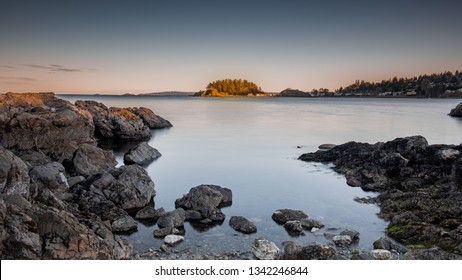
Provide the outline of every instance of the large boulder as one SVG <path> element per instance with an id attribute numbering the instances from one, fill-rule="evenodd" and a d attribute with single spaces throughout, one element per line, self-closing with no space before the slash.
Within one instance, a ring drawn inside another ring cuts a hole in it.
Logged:
<path id="1" fill-rule="evenodd" d="M 172 127 L 172 124 L 167 120 L 155 114 L 151 109 L 144 107 L 135 107 L 133 108 L 126 108 L 130 111 L 141 118 L 143 120 L 144 124 L 148 126 L 151 129 L 158 129 Z"/>
<path id="2" fill-rule="evenodd" d="M 277 222 L 281 223 L 285 223 L 289 221 L 300 221 L 300 220 L 308 218 L 308 216 L 304 211 L 300 210 L 282 209 L 280 209 L 275 211 L 272 215 L 272 219 Z"/>
<path id="3" fill-rule="evenodd" d="M 0 146 L 0 194 L 17 194 L 21 195 L 26 198 L 28 198 L 30 193 L 30 178 L 28 172 L 29 171 L 25 163 L 21 159 L 16 156 L 10 151 Z"/>
<path id="4" fill-rule="evenodd" d="M 79 108 L 89 111 L 92 115 L 95 127 L 95 135 L 100 138 L 105 139 L 146 139 L 150 137 L 150 130 L 148 126 L 144 124 L 143 120 L 138 116 L 128 109 L 121 108 L 107 107 L 104 104 L 93 101 L 84 101 L 78 100 L 74 104 Z"/>
<path id="5" fill-rule="evenodd" d="M 257 231 L 257 227 L 250 221 L 244 217 L 240 216 L 232 216 L 229 221 L 229 224 L 234 230 L 239 231 L 243 233 L 254 233 Z"/>
<path id="6" fill-rule="evenodd" d="M 53 160 L 61 162 L 65 159 L 70 159 L 80 143 L 94 143 L 94 128 L 92 116 L 86 110 L 82 110 L 67 101 L 55 97 L 54 93 L 7 93 L 0 95 L 0 145 L 11 150 L 19 155 L 30 150 L 38 150 L 49 156 Z"/>
<path id="7" fill-rule="evenodd" d="M 455 108 L 451 109 L 451 110 L 449 114 L 450 116 L 455 117 L 462 117 L 462 103 L 459 103 Z"/>
<path id="8" fill-rule="evenodd" d="M 338 259 L 338 255 L 336 250 L 334 248 L 327 245 L 313 244 L 308 245 L 304 246 L 293 245 L 290 250 L 285 249 L 283 259 L 288 260 L 334 260 Z"/>
<path id="9" fill-rule="evenodd" d="M 138 165 L 131 165 L 127 166 L 123 166 L 118 169 L 113 171 L 112 175 L 116 181 L 110 182 L 107 187 L 102 190 L 105 196 L 117 206 L 125 210 L 135 209 L 139 209 L 149 204 L 155 195 L 154 184 L 146 170 Z"/>
<path id="10" fill-rule="evenodd" d="M 52 190 L 59 191 L 65 191 L 69 189 L 69 185 L 67 179 L 65 175 L 65 170 L 64 166 L 60 163 L 56 162 L 53 162 L 38 166 L 37 166 L 32 169 L 29 174 L 31 179 L 31 182 L 35 184 L 38 188 L 46 187 Z"/>
<path id="11" fill-rule="evenodd" d="M 139 144 L 130 149 L 129 150 L 124 156 L 124 162 L 126 165 L 133 164 L 145 165 L 160 157 L 161 153 L 156 149 L 152 147 L 146 142 L 143 142 Z"/>
<path id="12" fill-rule="evenodd" d="M 186 210 L 196 210 L 201 211 L 205 207 L 220 207 L 224 204 L 230 204 L 232 201 L 232 195 L 231 190 L 214 185 L 199 185 L 201 186 L 194 187 L 190 189 L 189 193 L 180 198 L 175 201 L 175 207 L 178 208 L 180 207 Z"/>
<path id="13" fill-rule="evenodd" d="M 82 144 L 76 151 L 72 161 L 74 170 L 77 175 L 87 176 L 97 174 L 107 170 L 113 168 L 118 164 L 112 152 L 103 150 L 100 148 L 93 145 L 87 144 Z"/>
<path id="14" fill-rule="evenodd" d="M 159 218 L 157 222 L 159 228 L 175 228 L 179 227 L 183 225 L 185 220 L 185 210 L 181 208 L 177 208 L 177 209 L 167 213 Z"/>

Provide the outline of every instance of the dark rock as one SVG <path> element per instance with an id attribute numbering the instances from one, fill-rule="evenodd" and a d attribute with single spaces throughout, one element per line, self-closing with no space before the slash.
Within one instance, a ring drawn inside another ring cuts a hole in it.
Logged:
<path id="1" fill-rule="evenodd" d="M 138 225 L 136 221 L 134 219 L 129 216 L 123 216 L 119 218 L 112 222 L 111 227 L 112 225 L 112 231 L 117 233 L 124 232 L 132 232 L 137 230 Z"/>
<path id="2" fill-rule="evenodd" d="M 462 232 L 454 231 L 461 223 L 462 210 L 459 206 L 462 202 L 462 161 L 459 157 L 462 153 L 462 145 L 429 145 L 425 138 L 420 135 L 396 139 L 385 143 L 370 144 L 351 142 L 339 145 L 327 151 L 319 151 L 302 155 L 299 159 L 308 161 L 331 162 L 335 164 L 334 170 L 346 176 L 347 184 L 354 186 L 359 186 L 368 191 L 379 191 L 379 195 L 369 202 L 380 204 L 380 217 L 391 222 L 387 229 L 388 236 L 403 244 L 428 246 L 437 245 L 448 253 L 455 253 L 462 242 Z M 392 248 L 392 251 L 403 251 L 402 248 Z M 383 243 L 379 246 L 385 247 Z"/>
<path id="3" fill-rule="evenodd" d="M 373 245 L 374 249 L 382 249 L 390 251 L 395 251 L 399 253 L 405 253 L 408 251 L 407 248 L 401 245 L 393 243 L 390 239 L 385 237 L 381 237 L 381 238 L 373 242 Z"/>
<path id="4" fill-rule="evenodd" d="M 3 223 L 3 231 L 0 237 L 3 248 L 1 255 L 2 259 L 125 259 L 130 258 L 132 253 L 128 244 L 117 236 L 112 234 L 109 226 L 95 220 L 87 220 L 82 217 L 77 217 L 72 213 L 65 210 L 61 210 L 38 203 L 32 204 L 18 195 L 4 197 L 4 202 L 0 202 L 0 210 L 3 204 L 6 206 L 6 213 Z"/>
<path id="5" fill-rule="evenodd" d="M 255 233 L 257 230 L 256 226 L 254 224 L 244 217 L 240 216 L 232 216 L 229 221 L 229 224 L 234 230 L 239 231 L 245 233 Z"/>
<path id="6" fill-rule="evenodd" d="M 104 193 L 108 199 L 115 203 L 119 207 L 126 210 L 141 208 L 147 205 L 152 200 L 155 195 L 154 184 L 151 179 L 146 170 L 138 165 L 131 165 L 127 166 L 122 166 L 114 173 L 116 181 L 104 189 Z"/>
<path id="7" fill-rule="evenodd" d="M 195 210 L 186 210 L 185 213 L 185 221 L 198 221 L 202 219 L 202 216 L 200 212 Z"/>
<path id="8" fill-rule="evenodd" d="M 204 207 L 200 210 L 201 214 L 202 217 L 207 219 L 207 218 L 214 222 L 220 222 L 225 220 L 225 215 L 219 208 L 211 206 L 206 206 L 208 207 Z"/>
<path id="9" fill-rule="evenodd" d="M 163 228 L 159 228 L 155 230 L 154 230 L 153 234 L 155 238 L 162 238 L 170 234 L 172 234 L 172 232 L 174 228 L 170 227 L 167 227 Z"/>
<path id="10" fill-rule="evenodd" d="M 102 149 L 92 145 L 88 144 L 82 144 L 78 148 L 72 161 L 74 169 L 76 175 L 87 176 L 96 174 L 109 169 L 113 168 L 118 164 L 112 152 L 102 150 Z"/>
<path id="11" fill-rule="evenodd" d="M 85 177 L 81 176 L 74 176 L 67 179 L 67 180 L 69 187 L 71 187 L 75 185 L 85 181 Z"/>
<path id="12" fill-rule="evenodd" d="M 30 178 L 28 172 L 29 171 L 26 165 L 23 161 L 8 150 L 0 146 L 0 193 L 9 195 L 12 194 L 17 194 L 21 195 L 26 198 L 28 198 L 30 193 Z"/>
<path id="13" fill-rule="evenodd" d="M 332 238 L 332 239 L 335 245 L 341 247 L 346 247 L 350 246 L 353 241 L 351 237 L 348 235 L 337 235 Z"/>
<path id="14" fill-rule="evenodd" d="M 459 103 L 455 108 L 451 109 L 451 110 L 449 114 L 450 116 L 455 117 L 462 117 L 462 103 Z"/>
<path id="15" fill-rule="evenodd" d="M 135 108 L 137 107 L 133 108 L 126 108 L 130 111 L 142 119 L 145 125 L 146 125 L 151 129 L 158 129 L 172 127 L 172 124 L 167 120 L 157 115 L 151 110 L 147 108 L 143 107 Z"/>
<path id="16" fill-rule="evenodd" d="M 318 149 L 323 150 L 328 150 L 335 147 L 337 145 L 333 144 L 321 144 L 318 148 Z"/>
<path id="17" fill-rule="evenodd" d="M 338 234 L 341 236 L 348 236 L 350 237 L 352 242 L 355 242 L 359 241 L 359 232 L 356 231 L 352 229 L 347 228 L 345 229 Z"/>
<path id="18" fill-rule="evenodd" d="M 179 227 L 183 225 L 185 220 L 185 210 L 181 208 L 178 208 L 173 211 L 169 212 L 159 218 L 157 222 L 159 228 L 175 228 Z"/>
<path id="19" fill-rule="evenodd" d="M 165 212 L 164 208 L 154 209 L 154 206 L 152 205 L 147 205 L 136 213 L 135 218 L 138 219 L 157 220 L 162 216 L 166 214 L 166 210 Z"/>
<path id="20" fill-rule="evenodd" d="M 462 258 L 460 255 L 450 253 L 440 250 L 442 249 L 436 248 L 431 248 L 429 249 L 419 249 L 409 250 L 403 257 L 403 259 L 408 260 L 461 260 Z"/>
<path id="21" fill-rule="evenodd" d="M 294 221 L 303 219 L 308 218 L 308 215 L 304 212 L 300 210 L 280 209 L 275 211 L 272 215 L 272 219 L 277 222 L 281 223 L 285 223 L 289 221 Z"/>
<path id="22" fill-rule="evenodd" d="M 143 165 L 147 164 L 151 162 L 155 159 L 160 157 L 161 155 L 156 149 L 152 147 L 146 142 L 142 142 L 129 150 L 124 156 L 124 162 L 126 165 L 131 164 L 136 164 Z"/>
<path id="23" fill-rule="evenodd" d="M 110 107 L 109 109 L 104 104 L 93 101 L 82 101 L 80 100 L 75 102 L 76 106 L 81 109 L 86 110 L 91 113 L 95 127 L 95 135 L 102 139 L 146 139 L 150 137 L 150 131 L 149 127 L 145 125 L 142 119 L 128 109 Z"/>
<path id="24" fill-rule="evenodd" d="M 335 249 L 331 247 L 326 245 L 313 244 L 301 247 L 295 247 L 291 246 L 290 250 L 288 250 L 284 255 L 284 260 L 334 260 L 338 259 L 338 255 Z"/>
<path id="25" fill-rule="evenodd" d="M 297 221 L 287 221 L 284 225 L 284 227 L 287 231 L 297 233 L 301 233 L 303 230 L 303 228 L 300 222 L 301 221 L 295 220 Z"/>
<path id="26" fill-rule="evenodd" d="M 66 191 L 69 189 L 69 185 L 67 179 L 65 175 L 65 170 L 64 166 L 60 163 L 56 162 L 52 162 L 44 165 L 37 166 L 32 169 L 29 173 L 31 180 L 31 182 L 35 184 L 38 188 L 46 187 L 52 190 L 59 191 Z"/>
<path id="27" fill-rule="evenodd" d="M 91 116 L 88 111 L 82 110 L 73 105 L 69 102 L 55 97 L 54 93 L 9 93 L 0 95 L 0 145 L 8 149 L 12 149 L 17 155 L 27 154 L 31 151 L 38 151 L 44 155 L 43 159 L 50 158 L 55 161 L 61 162 L 65 159 L 71 159 L 74 152 L 80 143 L 94 143 L 93 135 L 94 131 L 93 121 Z M 45 161 L 40 161 L 34 162 L 38 157 L 28 157 L 35 160 L 29 163 L 33 166 L 48 163 Z"/>
<path id="28" fill-rule="evenodd" d="M 318 228 L 319 229 L 324 227 L 324 224 L 321 222 L 313 219 L 309 219 L 305 218 L 300 220 L 301 225 L 304 229 L 311 230 L 314 228 Z"/>
<path id="29" fill-rule="evenodd" d="M 254 240 L 252 247 L 252 252 L 257 259 L 262 260 L 276 260 L 280 258 L 281 257 L 281 253 L 279 248 L 272 242 L 266 239 L 262 238 L 258 238 Z"/>
<path id="30" fill-rule="evenodd" d="M 213 185 L 199 185 L 201 186 L 194 187 L 190 189 L 189 193 L 180 198 L 175 201 L 175 207 L 178 208 L 180 207 L 187 210 L 195 210 L 200 211 L 204 207 L 220 207 L 221 204 L 231 203 L 232 197 L 231 190 L 217 186 Z"/>

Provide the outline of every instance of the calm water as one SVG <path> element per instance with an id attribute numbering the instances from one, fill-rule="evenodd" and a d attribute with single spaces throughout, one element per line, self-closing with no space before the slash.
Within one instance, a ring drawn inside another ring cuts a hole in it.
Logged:
<path id="1" fill-rule="evenodd" d="M 430 143 L 461 144 L 462 121 L 446 115 L 460 100 L 339 99 L 303 99 L 279 98 L 257 99 L 227 99 L 180 97 L 116 97 L 90 96 L 86 99 L 97 100 L 109 106 L 127 107 L 142 106 L 151 108 L 158 114 L 171 121 L 174 127 L 170 129 L 155 131 L 149 143 L 164 155 L 146 168 L 156 185 L 155 206 L 173 210 L 175 199 L 188 192 L 190 188 L 202 184 L 214 184 L 233 189 L 233 206 L 222 209 L 227 218 L 223 224 L 204 229 L 186 223 L 185 241 L 178 246 L 179 250 L 189 248 L 193 250 L 210 254 L 234 250 L 249 250 L 255 237 L 266 237 L 282 248 L 282 241 L 294 240 L 302 244 L 314 241 L 324 243 L 328 242 L 322 235 L 329 228 L 339 228 L 350 227 L 360 232 L 359 247 L 371 249 L 373 241 L 384 235 L 387 223 L 377 217 L 378 206 L 355 203 L 354 198 L 375 195 L 346 185 L 344 177 L 335 173 L 326 165 L 315 163 L 306 163 L 296 160 L 300 154 L 317 150 L 318 145 L 325 143 L 340 144 L 351 140 L 372 143 L 418 134 L 425 136 Z M 310 218 L 321 220 L 327 227 L 316 233 L 307 232 L 297 237 L 290 236 L 283 227 L 272 221 L 271 216 L 274 211 L 281 208 L 300 209 L 309 214 Z M 154 239 L 152 233 L 158 227 L 140 224 L 137 232 L 127 237 L 136 249 L 158 248 L 163 240 Z M 259 231 L 251 236 L 236 232 L 229 227 L 228 220 L 232 215 L 241 215 L 253 220 Z M 120 163 L 126 146 L 115 150 Z M 83 97 L 66 96 L 72 102 Z"/>

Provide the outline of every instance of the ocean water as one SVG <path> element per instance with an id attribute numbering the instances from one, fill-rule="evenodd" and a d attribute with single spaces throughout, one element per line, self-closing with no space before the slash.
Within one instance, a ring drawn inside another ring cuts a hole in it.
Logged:
<path id="1" fill-rule="evenodd" d="M 281 248 L 284 241 L 292 240 L 301 244 L 330 242 L 322 234 L 326 232 L 337 233 L 340 229 L 348 227 L 360 231 L 360 240 L 357 247 L 371 250 L 373 241 L 383 236 L 388 223 L 377 216 L 378 206 L 357 203 L 353 198 L 378 195 L 347 186 L 345 178 L 331 170 L 331 165 L 298 161 L 297 157 L 303 153 L 315 151 L 320 144 L 328 143 L 339 144 L 350 141 L 373 143 L 411 135 L 422 135 L 432 144 L 440 143 L 461 144 L 462 121 L 446 115 L 460 101 L 456 100 L 410 99 L 315 98 L 236 98 L 156 97 L 72 96 L 60 96 L 72 102 L 78 99 L 89 99 L 102 102 L 108 106 L 126 107 L 145 106 L 172 122 L 173 128 L 154 131 L 149 143 L 162 153 L 161 157 L 146 167 L 156 186 L 155 208 L 163 207 L 168 211 L 174 210 L 174 201 L 195 186 L 202 184 L 214 184 L 229 188 L 233 191 L 233 202 L 231 206 L 222 209 L 227 219 L 220 225 L 206 227 L 185 223 L 185 241 L 177 246 L 178 251 L 184 249 L 210 254 L 218 254 L 222 252 L 250 250 L 252 241 L 257 237 L 264 237 L 272 241 Z M 312 218 L 322 221 L 327 226 L 316 233 L 306 232 L 298 236 L 292 236 L 280 225 L 271 220 L 272 212 L 282 208 L 304 210 Z M 158 226 L 139 223 L 138 232 L 125 236 L 137 251 L 160 247 L 163 239 L 154 239 L 153 232 Z M 243 216 L 253 221 L 259 230 L 255 234 L 247 235 L 235 231 L 228 226 L 229 218 L 234 215 Z M 129 144 L 115 147 L 114 152 L 121 165 L 124 152 L 129 148 Z"/>

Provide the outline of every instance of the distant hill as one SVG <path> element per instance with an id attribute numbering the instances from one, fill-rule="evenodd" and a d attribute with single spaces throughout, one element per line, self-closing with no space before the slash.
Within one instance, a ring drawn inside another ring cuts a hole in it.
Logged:
<path id="1" fill-rule="evenodd" d="M 223 80 L 219 80 L 212 82 L 207 85 L 206 90 L 200 91 L 194 94 L 196 96 L 200 96 L 223 97 L 237 96 L 244 97 L 252 97 L 271 96 L 267 94 L 258 86 L 255 83 L 240 79 L 225 79 Z"/>
<path id="2" fill-rule="evenodd" d="M 194 92 L 190 92 L 172 91 L 167 91 L 163 92 L 157 92 L 147 93 L 137 94 L 140 96 L 189 96 L 194 95 Z"/>

